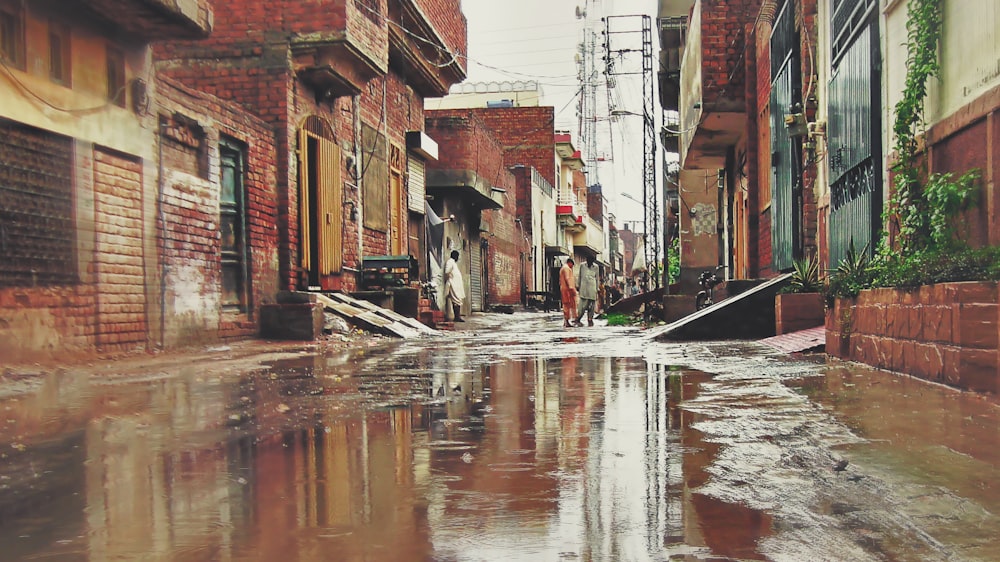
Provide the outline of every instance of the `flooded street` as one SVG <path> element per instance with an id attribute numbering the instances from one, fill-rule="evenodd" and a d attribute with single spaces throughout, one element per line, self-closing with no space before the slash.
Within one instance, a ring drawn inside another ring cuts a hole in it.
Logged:
<path id="1" fill-rule="evenodd" d="M 989 399 L 886 373 L 785 356 L 752 342 L 653 343 L 632 327 L 562 330 L 554 314 L 479 315 L 466 330 L 437 338 L 381 342 L 327 355 L 291 351 L 264 356 L 255 364 L 225 361 L 224 349 L 212 359 L 140 373 L 66 369 L 38 374 L 5 373 L 0 402 L 0 558 L 7 560 L 311 560 L 379 561 L 570 560 L 998 560 L 1000 530 L 1000 409 Z"/>

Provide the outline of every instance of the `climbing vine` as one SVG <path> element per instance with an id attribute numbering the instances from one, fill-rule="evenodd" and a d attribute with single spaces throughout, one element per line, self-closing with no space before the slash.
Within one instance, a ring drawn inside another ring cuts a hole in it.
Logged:
<path id="1" fill-rule="evenodd" d="M 895 120 L 894 125 L 896 161 L 892 169 L 894 173 L 894 190 L 886 207 L 887 223 L 897 229 L 900 249 L 909 250 L 926 246 L 930 241 L 928 202 L 921 189 L 921 179 L 926 176 L 926 161 L 920 157 L 918 137 L 925 131 L 924 113 L 927 85 L 930 79 L 937 76 L 940 70 L 938 52 L 943 24 L 942 3 L 938 0 L 908 0 L 906 80 L 902 97 L 895 106 Z"/>

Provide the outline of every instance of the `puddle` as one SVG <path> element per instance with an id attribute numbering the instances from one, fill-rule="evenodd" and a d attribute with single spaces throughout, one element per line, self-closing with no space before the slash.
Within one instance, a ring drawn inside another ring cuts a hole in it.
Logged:
<path id="1" fill-rule="evenodd" d="M 762 512 L 700 492 L 721 449 L 693 428 L 704 416 L 681 408 L 682 402 L 695 399 L 711 378 L 699 372 L 649 368 L 641 358 L 581 357 L 507 360 L 479 363 L 457 353 L 378 354 L 349 360 L 309 357 L 274 362 L 269 368 L 226 376 L 203 376 L 197 372 L 104 386 L 68 372 L 43 378 L 38 391 L 1 401 L 0 543 L 10 559 L 313 560 L 336 553 L 341 560 L 495 560 L 516 558 L 547 560 L 642 560 L 668 557 L 762 559 L 755 545 L 771 531 L 772 519 Z"/>

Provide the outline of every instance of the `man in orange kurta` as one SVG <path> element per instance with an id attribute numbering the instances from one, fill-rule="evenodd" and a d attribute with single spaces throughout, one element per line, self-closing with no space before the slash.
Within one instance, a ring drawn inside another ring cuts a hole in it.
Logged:
<path id="1" fill-rule="evenodd" d="M 570 320 L 576 312 L 576 302 L 577 292 L 573 268 L 575 263 L 573 259 L 569 258 L 559 271 L 559 281 L 561 296 L 561 301 L 564 318 L 564 327 L 571 327 Z"/>

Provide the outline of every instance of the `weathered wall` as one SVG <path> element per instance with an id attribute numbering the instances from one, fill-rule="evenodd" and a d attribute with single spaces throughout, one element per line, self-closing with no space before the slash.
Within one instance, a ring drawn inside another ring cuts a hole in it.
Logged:
<path id="1" fill-rule="evenodd" d="M 276 152 L 273 132 L 264 122 L 235 105 L 187 88 L 172 80 L 163 78 L 157 81 L 157 109 L 166 126 L 177 126 L 180 118 L 203 133 L 205 163 L 194 162 L 167 134 L 162 137 L 159 213 L 155 218 L 160 234 L 161 269 L 164 301 L 162 305 L 164 339 L 168 346 L 252 336 L 257 330 L 257 311 L 260 305 L 272 302 L 278 289 L 277 194 L 275 189 L 276 171 Z M 249 251 L 250 291 L 249 306 L 243 310 L 224 310 L 222 304 L 220 215 L 220 141 L 233 143 L 243 151 L 246 232 Z"/>
<path id="2" fill-rule="evenodd" d="M 528 245 L 514 221 L 519 195 L 514 177 L 505 164 L 503 148 L 494 133 L 475 111 L 463 110 L 436 110 L 427 112 L 425 123 L 427 133 L 439 143 L 439 160 L 428 163 L 428 170 L 468 170 L 474 172 L 493 186 L 506 190 L 502 193 L 503 205 L 501 209 L 482 211 L 480 230 L 487 246 L 486 283 L 486 305 L 520 303 L 522 274 L 526 279 L 531 271 L 522 271 L 522 264 L 527 268 L 527 260 L 522 261 L 520 257 L 528 252 Z"/>

